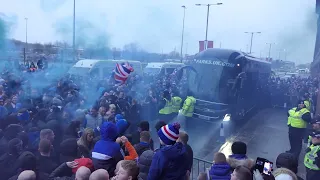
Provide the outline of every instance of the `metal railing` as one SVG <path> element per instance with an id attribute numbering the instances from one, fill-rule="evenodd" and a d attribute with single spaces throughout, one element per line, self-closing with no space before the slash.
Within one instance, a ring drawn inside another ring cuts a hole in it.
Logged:
<path id="1" fill-rule="evenodd" d="M 196 179 L 197 179 L 198 175 L 202 172 L 206 172 L 206 169 L 211 167 L 213 163 L 199 158 L 194 157 L 193 160 L 193 165 L 191 173 L 191 178 L 190 178 L 191 180 Z"/>

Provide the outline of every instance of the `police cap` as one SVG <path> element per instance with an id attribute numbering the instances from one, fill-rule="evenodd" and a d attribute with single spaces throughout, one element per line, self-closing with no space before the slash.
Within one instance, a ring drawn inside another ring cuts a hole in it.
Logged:
<path id="1" fill-rule="evenodd" d="M 311 136 L 316 138 L 320 138 L 320 132 L 318 131 L 313 131 L 311 135 Z"/>
<path id="2" fill-rule="evenodd" d="M 311 123 L 312 124 L 320 124 L 320 115 L 315 116 L 312 120 Z"/>

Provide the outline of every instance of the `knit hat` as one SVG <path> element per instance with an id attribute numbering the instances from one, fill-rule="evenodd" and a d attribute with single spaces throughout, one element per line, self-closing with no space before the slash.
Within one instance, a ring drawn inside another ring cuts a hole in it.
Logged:
<path id="1" fill-rule="evenodd" d="M 116 114 L 115 119 L 117 121 L 121 119 L 124 119 L 123 115 L 119 114 Z"/>
<path id="2" fill-rule="evenodd" d="M 124 119 L 119 119 L 116 123 L 117 128 L 118 132 L 119 135 L 123 135 L 126 130 L 127 130 L 129 126 L 128 122 Z"/>
<path id="3" fill-rule="evenodd" d="M 245 155 L 247 152 L 247 147 L 245 143 L 240 141 L 236 141 L 238 142 L 234 142 L 231 147 L 232 153 L 235 154 L 240 154 Z"/>
<path id="4" fill-rule="evenodd" d="M 169 124 L 161 127 L 159 131 L 158 130 L 158 135 L 159 137 L 162 141 L 164 143 L 167 145 L 171 145 L 175 143 L 179 136 L 180 123 L 174 123 L 173 124 Z"/>
<path id="5" fill-rule="evenodd" d="M 76 173 L 76 172 L 80 167 L 84 166 L 88 168 L 92 171 L 94 169 L 92 160 L 88 158 L 81 158 L 73 160 L 78 163 L 78 166 L 72 169 L 72 172 L 75 173 Z"/>

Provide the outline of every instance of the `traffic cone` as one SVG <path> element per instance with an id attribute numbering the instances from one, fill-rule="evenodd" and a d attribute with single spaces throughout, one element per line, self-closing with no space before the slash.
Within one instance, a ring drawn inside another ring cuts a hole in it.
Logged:
<path id="1" fill-rule="evenodd" d="M 221 123 L 220 130 L 220 136 L 218 140 L 218 142 L 223 143 L 225 143 L 226 138 L 225 140 L 224 126 L 222 121 Z"/>

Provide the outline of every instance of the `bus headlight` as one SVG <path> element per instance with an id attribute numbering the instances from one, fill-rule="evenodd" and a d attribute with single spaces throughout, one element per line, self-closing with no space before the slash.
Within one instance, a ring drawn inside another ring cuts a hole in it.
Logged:
<path id="1" fill-rule="evenodd" d="M 226 114 L 223 119 L 224 122 L 230 121 L 231 119 L 231 114 Z"/>

